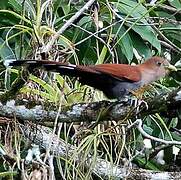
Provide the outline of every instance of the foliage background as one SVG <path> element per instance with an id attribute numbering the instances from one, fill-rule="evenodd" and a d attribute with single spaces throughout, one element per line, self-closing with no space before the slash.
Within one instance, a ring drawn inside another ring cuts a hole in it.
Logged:
<path id="1" fill-rule="evenodd" d="M 0 0 L 0 57 L 1 61 L 0 70 L 0 82 L 1 94 L 10 90 L 13 82 L 18 75 L 18 71 L 4 66 L 3 63 L 10 59 L 41 59 L 45 57 L 51 60 L 77 64 L 122 63 L 141 63 L 146 59 L 154 55 L 163 56 L 165 55 L 170 58 L 172 64 L 177 64 L 178 70 L 181 65 L 181 4 L 179 0 L 162 0 L 153 2 L 141 0 L 126 0 L 122 1 L 116 0 L 98 0 L 74 22 L 61 34 L 48 54 L 42 53 L 42 49 L 51 39 L 54 34 L 66 23 L 69 18 L 82 8 L 87 1 L 80 1 L 72 0 L 68 1 L 52 0 Z M 26 85 L 20 90 L 21 97 L 42 102 L 54 103 L 57 107 L 74 103 L 98 101 L 105 99 L 102 93 L 86 86 L 82 86 L 75 78 L 63 77 L 58 74 L 44 72 L 40 71 L 36 75 L 30 75 L 30 79 Z M 113 134 L 109 133 L 107 126 L 98 124 L 89 135 L 81 138 L 77 152 L 80 153 L 84 150 L 85 154 L 92 153 L 103 157 L 118 164 L 122 164 L 122 161 L 125 157 L 129 159 L 134 156 L 135 152 L 141 150 L 144 146 L 143 139 L 138 132 L 134 131 L 128 137 L 128 143 L 124 144 L 118 131 Z M 144 129 L 152 135 L 162 138 L 181 140 L 180 136 L 178 136 L 169 130 L 177 126 L 180 115 L 174 119 L 168 119 L 158 114 L 154 114 L 144 118 Z M 178 72 L 154 84 L 152 90 L 144 95 L 150 97 L 163 92 L 168 92 L 181 85 L 181 74 L 179 70 Z M 173 163 L 173 157 L 167 156 L 165 165 L 160 165 L 158 162 L 150 160 L 147 164 L 147 169 L 160 170 L 167 170 Z M 71 179 L 73 172 L 83 179 L 86 177 L 92 178 L 91 174 L 78 166 L 76 172 L 72 168 L 73 164 L 69 163 L 68 167 L 72 170 L 68 170 L 64 175 Z M 75 126 L 69 125 L 61 129 L 62 134 L 61 137 L 74 144 L 71 138 L 76 130 Z M 28 148 L 24 147 L 15 152 L 9 146 L 5 146 L 3 139 L 1 146 L 8 151 L 15 157 L 19 154 L 19 160 L 24 157 Z M 138 156 L 134 158 L 134 163 L 141 167 L 146 164 L 146 159 L 142 156 Z M 63 160 L 55 165 L 58 165 L 56 176 L 62 176 L 60 170 L 60 166 L 66 167 L 61 164 Z M 2 171 L 13 168 L 8 165 L 1 167 Z M 159 144 L 152 142 L 153 148 L 157 147 Z M 110 122 L 109 126 L 113 127 L 116 125 Z M 166 153 L 170 155 L 171 147 Z M 126 123 L 133 121 L 128 119 Z M 56 162 L 60 161 L 57 157 Z M 20 168 L 15 165 L 16 169 Z M 14 142 L 10 145 L 14 146 Z"/>

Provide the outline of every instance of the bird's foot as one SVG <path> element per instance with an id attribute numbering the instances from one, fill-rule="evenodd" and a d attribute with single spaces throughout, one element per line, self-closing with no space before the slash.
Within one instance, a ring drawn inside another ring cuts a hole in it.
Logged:
<path id="1" fill-rule="evenodd" d="M 130 97 L 131 96 L 126 96 L 123 98 L 119 99 L 120 104 L 121 103 L 125 103 L 130 105 L 131 106 L 135 107 L 138 113 L 139 111 L 140 106 L 145 106 L 146 108 L 147 109 L 148 109 L 148 105 L 147 102 L 142 99 L 138 98 L 134 96 Z"/>
<path id="2" fill-rule="evenodd" d="M 132 97 L 128 99 L 130 100 L 126 101 L 132 106 L 136 108 L 136 112 L 139 112 L 139 110 L 141 106 L 145 106 L 146 108 L 147 109 L 148 109 L 148 105 L 147 102 L 142 99 L 139 99 L 135 97 Z"/>
<path id="3" fill-rule="evenodd" d="M 145 106 L 148 111 L 148 103 L 142 99 L 139 99 L 138 102 L 138 106 L 141 106 L 142 104 L 145 105 Z"/>
<path id="4" fill-rule="evenodd" d="M 147 109 L 148 109 L 148 105 L 147 102 L 142 99 L 138 99 L 137 105 L 136 108 L 136 113 L 138 113 L 140 109 L 140 108 L 143 104 L 146 108 Z"/>
<path id="5" fill-rule="evenodd" d="M 130 105 L 134 107 L 137 107 L 139 99 L 135 97 L 132 97 L 128 100 L 130 101 Z"/>

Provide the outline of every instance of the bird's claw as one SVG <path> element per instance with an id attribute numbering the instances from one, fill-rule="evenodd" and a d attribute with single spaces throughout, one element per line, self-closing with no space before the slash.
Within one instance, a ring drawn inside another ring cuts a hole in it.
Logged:
<path id="1" fill-rule="evenodd" d="M 145 101 L 141 99 L 139 100 L 138 101 L 138 106 L 141 106 L 142 104 L 145 105 L 147 111 L 148 109 L 148 103 Z"/>
<path id="2" fill-rule="evenodd" d="M 145 105 L 146 109 L 148 109 L 148 106 L 147 102 L 141 99 L 137 99 L 137 105 L 135 106 L 136 108 L 136 112 L 138 113 L 141 105 L 143 105 L 141 104 Z"/>
<path id="3" fill-rule="evenodd" d="M 139 99 L 135 97 L 133 97 L 128 100 L 130 101 L 128 101 L 131 106 L 135 107 L 137 112 L 139 111 L 140 106 L 144 105 L 146 108 L 147 109 L 148 109 L 148 105 L 147 102 L 142 99 Z"/>
<path id="4" fill-rule="evenodd" d="M 138 103 L 138 99 L 136 97 L 132 97 L 130 100 L 130 105 L 136 107 L 137 107 Z"/>

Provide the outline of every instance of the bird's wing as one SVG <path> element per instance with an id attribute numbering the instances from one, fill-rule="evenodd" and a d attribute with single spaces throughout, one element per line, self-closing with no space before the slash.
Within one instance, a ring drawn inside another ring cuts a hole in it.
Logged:
<path id="1" fill-rule="evenodd" d="M 137 82 L 141 80 L 141 73 L 138 66 L 132 66 L 124 64 L 99 64 L 101 65 L 89 66 L 90 69 L 95 70 L 98 72 L 111 75 L 112 76 L 116 78 L 121 80 L 125 80 L 126 79 L 130 81 Z"/>

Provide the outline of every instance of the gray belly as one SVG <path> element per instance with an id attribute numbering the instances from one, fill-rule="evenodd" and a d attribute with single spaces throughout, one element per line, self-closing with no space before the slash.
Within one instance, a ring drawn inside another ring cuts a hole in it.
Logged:
<path id="1" fill-rule="evenodd" d="M 116 77 L 105 74 L 91 74 L 91 77 L 89 73 L 86 77 L 86 74 L 83 74 L 83 75 L 79 77 L 79 81 L 83 84 L 85 84 L 93 87 L 99 90 L 103 91 L 106 96 L 111 99 L 116 99 L 114 98 L 120 99 L 129 94 L 131 90 L 132 91 L 133 91 L 137 89 L 141 86 L 141 83 L 139 82 L 133 82 L 128 80 L 115 78 Z"/>
<path id="2" fill-rule="evenodd" d="M 117 81 L 113 87 L 109 89 L 109 92 L 105 91 L 107 90 L 104 91 L 105 95 L 109 98 L 115 98 L 119 99 L 124 97 L 126 95 L 130 94 L 130 91 L 133 91 L 139 88 L 140 86 L 141 88 L 141 83 L 139 82 L 125 82 Z"/>

